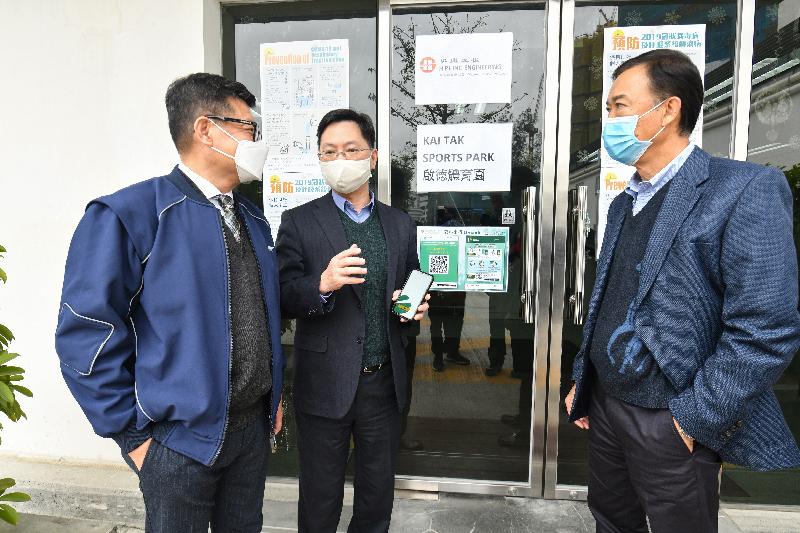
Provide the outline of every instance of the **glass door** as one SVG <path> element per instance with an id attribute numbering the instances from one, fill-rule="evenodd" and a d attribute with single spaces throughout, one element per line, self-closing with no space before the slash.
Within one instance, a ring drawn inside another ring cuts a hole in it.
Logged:
<path id="1" fill-rule="evenodd" d="M 375 117 L 376 111 L 377 75 L 376 31 L 377 10 L 375 0 L 342 0 L 335 3 L 323 0 L 312 0 L 243 5 L 230 5 L 222 7 L 224 74 L 243 83 L 257 98 L 256 112 L 266 116 L 269 103 L 263 106 L 260 67 L 260 48 L 262 44 L 318 41 L 327 42 L 345 40 L 348 44 L 348 75 L 350 83 L 346 90 L 350 107 Z M 293 402 L 294 348 L 294 320 L 284 320 L 281 341 L 287 360 L 283 397 L 284 401 L 284 429 L 278 436 L 279 452 L 270 458 L 270 477 L 295 478 L 298 473 L 298 464 Z M 277 130 L 287 155 L 301 159 L 310 157 L 312 166 L 316 166 L 316 125 L 321 115 L 305 113 L 303 103 L 291 102 L 283 115 L 291 118 L 291 126 L 281 130 L 272 123 L 264 124 L 265 136 L 274 135 Z M 242 186 L 242 192 L 261 207 L 264 203 L 263 187 L 274 187 L 273 179 Z M 272 220 L 279 219 L 281 206 L 265 205 L 267 216 Z M 301 100 L 304 95 L 292 85 L 291 94 Z M 296 75 L 297 83 L 302 85 L 304 77 Z M 312 73 L 299 70 L 300 75 Z"/>
<path id="2" fill-rule="evenodd" d="M 601 175 L 600 163 L 602 119 L 605 107 L 603 92 L 604 60 L 604 30 L 611 27 L 646 26 L 705 25 L 705 62 L 702 148 L 713 155 L 729 157 L 735 48 L 737 37 L 737 3 L 733 1 L 671 2 L 653 2 L 633 1 L 617 2 L 565 1 L 562 17 L 561 97 L 567 99 L 559 111 L 559 158 L 554 271 L 554 296 L 553 311 L 549 405 L 550 422 L 548 426 L 544 497 L 585 498 L 587 478 L 587 433 L 567 421 L 564 400 L 571 387 L 572 364 L 583 340 L 583 321 L 594 286 L 599 235 L 603 228 L 603 197 L 623 190 L 630 176 L 620 176 L 622 189 Z M 738 495 L 742 487 L 725 471 L 722 480 L 722 497 Z"/>
<path id="3" fill-rule="evenodd" d="M 391 9 L 391 96 L 379 123 L 388 120 L 388 144 L 379 147 L 379 156 L 390 176 L 390 204 L 410 214 L 418 227 L 421 269 L 435 274 L 430 313 L 408 339 L 407 362 L 411 379 L 411 401 L 403 417 L 403 437 L 397 469 L 399 488 L 540 496 L 533 441 L 537 438 L 533 382 L 537 373 L 536 354 L 546 358 L 546 351 L 537 352 L 540 319 L 547 326 L 548 310 L 537 312 L 539 275 L 549 275 L 549 254 L 544 268 L 539 259 L 539 199 L 543 186 L 551 186 L 553 175 L 543 172 L 547 54 L 558 54 L 557 46 L 547 50 L 547 2 L 469 2 L 461 5 L 409 2 Z"/>

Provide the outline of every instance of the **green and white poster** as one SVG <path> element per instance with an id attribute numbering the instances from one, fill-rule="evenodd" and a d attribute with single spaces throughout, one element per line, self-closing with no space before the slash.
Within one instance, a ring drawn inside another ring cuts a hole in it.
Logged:
<path id="1" fill-rule="evenodd" d="M 452 291 L 507 292 L 509 237 L 509 228 L 501 227 L 419 226 L 417 230 L 418 246 L 421 270 L 430 273 L 434 278 L 432 290 Z"/>

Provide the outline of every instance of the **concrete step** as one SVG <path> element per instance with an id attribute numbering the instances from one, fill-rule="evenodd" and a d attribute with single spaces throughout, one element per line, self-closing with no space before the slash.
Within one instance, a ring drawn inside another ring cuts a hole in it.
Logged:
<path id="1" fill-rule="evenodd" d="M 56 461 L 5 455 L 0 455 L 0 470 L 3 477 L 14 477 L 18 483 L 17 489 L 29 493 L 33 501 L 14 505 L 23 514 L 19 527 L 0 525 L 0 532 L 29 533 L 142 533 L 144 520 L 144 507 L 136 475 L 123 464 Z M 546 533 L 588 533 L 594 531 L 594 521 L 585 502 L 428 493 L 397 491 L 391 533 L 416 533 L 433 531 L 437 533 L 531 531 Z M 800 507 L 780 506 L 732 506 L 723 504 L 720 514 L 719 533 L 800 533 Z M 266 485 L 264 509 L 264 531 L 271 533 L 296 531 L 296 513 L 298 492 L 296 480 L 270 480 Z M 339 530 L 345 531 L 352 515 L 353 489 L 349 485 L 345 491 L 345 500 Z"/>

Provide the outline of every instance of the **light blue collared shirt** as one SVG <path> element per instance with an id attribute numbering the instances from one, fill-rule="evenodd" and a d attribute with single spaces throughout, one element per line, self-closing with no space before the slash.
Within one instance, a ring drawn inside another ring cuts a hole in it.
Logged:
<path id="1" fill-rule="evenodd" d="M 630 180 L 625 192 L 633 198 L 632 212 L 635 217 L 658 192 L 662 188 L 671 181 L 691 154 L 695 146 L 690 142 L 687 147 L 659 172 L 649 180 L 643 180 L 636 172 Z"/>
<path id="2" fill-rule="evenodd" d="M 334 190 L 331 191 L 334 202 L 339 209 L 343 212 L 353 221 L 359 224 L 362 223 L 368 219 L 372 212 L 374 207 L 374 193 L 370 190 L 370 202 L 362 208 L 360 212 L 356 212 L 351 202 L 349 201 Z"/>

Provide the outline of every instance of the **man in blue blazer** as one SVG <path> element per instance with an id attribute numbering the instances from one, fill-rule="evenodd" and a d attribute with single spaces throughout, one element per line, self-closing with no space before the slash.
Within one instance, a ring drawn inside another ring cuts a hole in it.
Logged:
<path id="1" fill-rule="evenodd" d="M 581 349 L 573 366 L 573 386 L 565 401 L 570 420 L 589 431 L 589 505 L 600 532 L 648 532 L 648 522 L 653 532 L 716 532 L 721 460 L 763 471 L 800 466 L 800 452 L 771 389 L 800 346 L 797 264 L 792 233 L 792 196 L 785 177 L 778 170 L 712 156 L 688 142 L 702 107 L 703 87 L 699 72 L 684 53 L 657 49 L 627 61 L 615 71 L 607 101 L 608 119 L 603 131 L 603 144 L 610 157 L 637 169 L 626 190 L 611 203 Z"/>
<path id="2" fill-rule="evenodd" d="M 55 343 L 63 377 L 97 434 L 116 440 L 128 465 L 138 474 L 146 510 L 146 531 L 170 533 L 189 531 L 240 532 L 260 532 L 269 444 L 281 427 L 282 415 L 280 404 L 284 364 L 280 341 L 280 302 L 277 264 L 269 226 L 260 210 L 232 189 L 244 182 L 260 178 L 267 151 L 250 110 L 256 99 L 242 84 L 211 74 L 198 73 L 174 81 L 165 94 L 170 131 L 182 161 L 167 175 L 147 180 L 90 202 L 73 238 L 67 261 Z"/>

